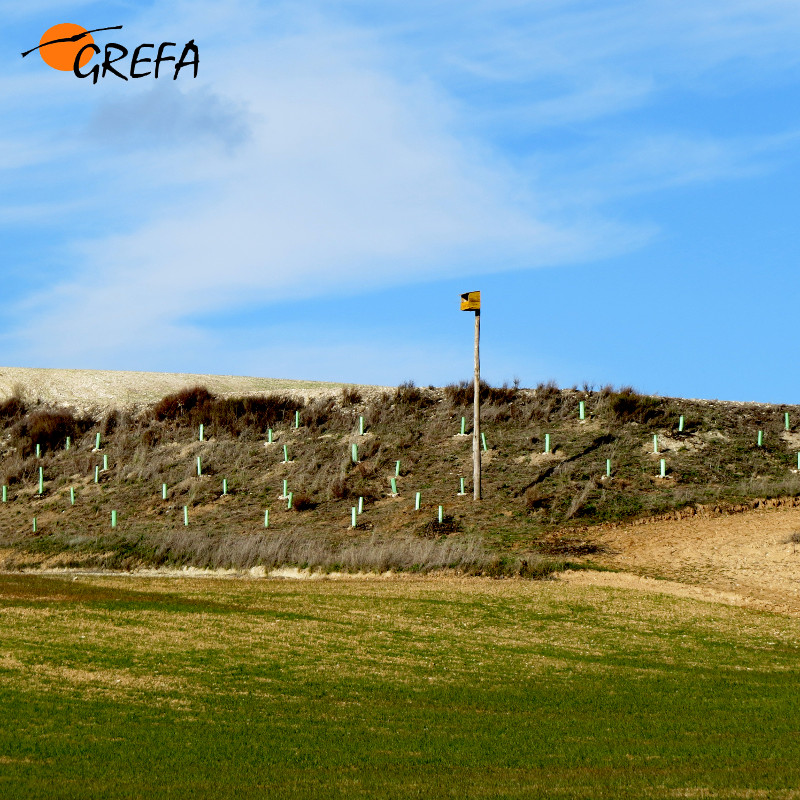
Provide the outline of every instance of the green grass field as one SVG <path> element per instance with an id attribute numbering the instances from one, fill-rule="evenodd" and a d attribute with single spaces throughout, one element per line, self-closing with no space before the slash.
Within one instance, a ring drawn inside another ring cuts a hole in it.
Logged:
<path id="1" fill-rule="evenodd" d="M 607 798 L 800 798 L 800 621 L 794 618 L 628 590 L 569 586 L 564 582 L 419 577 L 300 581 L 0 575 L 0 798 L 534 797 Z"/>

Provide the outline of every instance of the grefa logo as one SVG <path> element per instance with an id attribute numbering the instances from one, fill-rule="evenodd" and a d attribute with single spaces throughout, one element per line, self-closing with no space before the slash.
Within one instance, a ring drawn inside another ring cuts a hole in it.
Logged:
<path id="1" fill-rule="evenodd" d="M 125 61 L 129 54 L 128 47 L 111 41 L 105 45 L 103 50 L 95 43 L 92 33 L 122 29 L 122 25 L 88 30 L 74 23 L 62 23 L 49 28 L 42 36 L 39 45 L 21 54 L 23 58 L 38 50 L 43 60 L 52 68 L 63 71 L 72 71 L 77 78 L 92 78 L 93 84 L 110 74 L 127 81 L 129 77 L 134 79 L 152 76 L 156 79 L 164 72 L 170 73 L 173 67 L 164 67 L 165 62 L 174 62 L 173 80 L 177 78 L 182 69 L 192 66 L 192 77 L 197 78 L 199 66 L 199 50 L 193 39 L 185 44 L 179 58 L 167 54 L 170 48 L 176 47 L 176 42 L 162 42 L 157 49 L 155 44 L 145 43 L 138 45 L 133 51 L 129 62 Z M 103 53 L 102 62 L 96 63 L 87 70 L 83 70 L 95 56 Z"/>

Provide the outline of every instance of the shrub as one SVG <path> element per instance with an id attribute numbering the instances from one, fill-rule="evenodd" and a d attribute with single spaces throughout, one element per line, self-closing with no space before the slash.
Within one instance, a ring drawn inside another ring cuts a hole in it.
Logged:
<path id="1" fill-rule="evenodd" d="M 534 395 L 528 402 L 528 413 L 530 418 L 544 421 L 549 420 L 552 414 L 562 408 L 563 402 L 562 394 L 556 383 L 552 381 L 544 383 L 539 383 L 534 391 Z"/>
<path id="2" fill-rule="evenodd" d="M 632 422 L 646 423 L 656 421 L 664 416 L 664 409 L 661 401 L 657 398 L 640 394 L 631 387 L 623 387 L 617 392 L 612 392 L 608 395 L 607 402 L 609 407 L 617 422 L 621 423 Z"/>
<path id="3" fill-rule="evenodd" d="M 198 385 L 193 387 L 187 388 L 166 396 L 153 406 L 152 413 L 156 420 L 178 420 L 190 414 L 193 409 L 202 408 L 210 404 L 213 396 L 206 388 Z"/>
<path id="4" fill-rule="evenodd" d="M 463 406 L 472 403 L 474 396 L 474 383 L 469 381 L 460 381 L 457 383 L 452 383 L 444 387 L 444 393 L 446 398 L 452 406 Z"/>
<path id="5" fill-rule="evenodd" d="M 346 477 L 343 476 L 339 476 L 332 481 L 329 488 L 329 492 L 331 500 L 342 500 L 350 496 L 350 492 Z"/>
<path id="6" fill-rule="evenodd" d="M 375 502 L 380 496 L 379 490 L 373 485 L 373 481 L 367 479 L 373 476 L 365 474 L 365 470 L 361 469 L 362 465 L 358 465 L 354 471 L 345 476 L 339 476 L 329 483 L 329 493 L 332 500 L 353 500 L 363 496 L 364 502 L 369 503 Z"/>
<path id="7" fill-rule="evenodd" d="M 38 443 L 43 447 L 53 449 L 64 444 L 68 436 L 75 438 L 87 430 L 93 425 L 93 421 L 89 419 L 76 417 L 72 411 L 67 409 L 43 410 L 37 411 L 25 417 L 17 424 L 16 435 L 23 454 L 32 452 Z"/>
<path id="8" fill-rule="evenodd" d="M 294 413 L 303 409 L 305 401 L 286 395 L 271 394 L 259 396 L 238 398 L 214 398 L 205 411 L 207 422 L 231 433 L 237 436 L 247 429 L 261 433 L 267 428 L 276 423 L 293 417 Z M 203 419 L 197 416 L 194 424 L 199 424 Z"/>
<path id="9" fill-rule="evenodd" d="M 308 495 L 304 493 L 293 493 L 292 500 L 292 509 L 298 512 L 315 509 L 318 504 Z"/>
<path id="10" fill-rule="evenodd" d="M 552 556 L 558 555 L 561 556 L 576 556 L 580 557 L 590 555 L 606 552 L 606 548 L 600 544 L 575 537 L 569 537 L 557 536 L 549 541 L 541 543 L 537 548 L 541 553 Z"/>
<path id="11" fill-rule="evenodd" d="M 539 557 L 529 557 L 518 562 L 516 573 L 519 577 L 536 580 L 542 580 L 548 578 L 557 572 L 563 571 L 567 566 L 563 561 Z"/>
<path id="12" fill-rule="evenodd" d="M 525 558 L 507 557 L 496 555 L 485 562 L 481 569 L 472 571 L 471 573 L 495 578 L 518 577 L 540 580 L 548 578 L 555 573 L 564 569 L 566 565 L 563 561 L 544 557 L 537 554 L 530 554 Z"/>
<path id="13" fill-rule="evenodd" d="M 341 391 L 341 404 L 344 406 L 359 404 L 362 400 L 362 396 L 360 392 L 353 387 L 343 387 Z"/>
<path id="14" fill-rule="evenodd" d="M 21 388 L 16 386 L 10 397 L 4 401 L 0 403 L 0 421 L 7 422 L 13 422 L 21 418 L 26 412 L 26 406 L 22 396 Z"/>
<path id="15" fill-rule="evenodd" d="M 203 423 L 238 436 L 247 429 L 260 432 L 304 407 L 304 401 L 286 395 L 272 394 L 259 396 L 232 398 L 218 398 L 203 387 L 196 386 L 167 396 L 152 407 L 151 414 L 154 419 L 173 421 L 180 425 L 195 426 Z"/>
<path id="16" fill-rule="evenodd" d="M 112 411 L 104 417 L 101 427 L 101 432 L 104 437 L 110 436 L 120 426 L 122 419 L 122 415 L 117 411 Z"/>
<path id="17" fill-rule="evenodd" d="M 370 438 L 362 441 L 358 446 L 358 456 L 360 461 L 363 462 L 376 457 L 380 451 L 380 443 L 375 439 Z"/>
<path id="18" fill-rule="evenodd" d="M 399 385 L 395 391 L 394 400 L 395 404 L 404 407 L 409 410 L 416 409 L 423 409 L 432 405 L 435 401 L 431 395 L 427 394 L 417 387 L 413 381 L 408 381 Z"/>
<path id="19" fill-rule="evenodd" d="M 18 452 L 3 459 L 0 468 L 0 483 L 11 486 L 15 483 L 21 483 L 34 479 L 37 469 L 33 460 L 23 458 Z"/>
<path id="20" fill-rule="evenodd" d="M 491 405 L 508 405 L 516 399 L 518 391 L 518 386 L 509 387 L 506 382 L 500 387 L 493 387 L 487 384 L 485 387 L 485 402 Z M 481 386 L 481 398 L 484 399 L 484 386 Z"/>
<path id="21" fill-rule="evenodd" d="M 538 398 L 554 398 L 560 395 L 560 390 L 556 382 L 552 380 L 545 382 L 540 382 L 535 389 L 535 396 Z"/>
<path id="22" fill-rule="evenodd" d="M 154 448 L 157 444 L 159 440 L 158 434 L 153 428 L 148 428 L 142 433 L 141 444 L 147 448 Z"/>
<path id="23" fill-rule="evenodd" d="M 336 412 L 336 404 L 332 398 L 325 398 L 316 400 L 309 404 L 303 411 L 300 418 L 302 424 L 310 428 L 322 428 L 329 422 Z"/>
<path id="24" fill-rule="evenodd" d="M 518 379 L 511 388 L 505 382 L 502 387 L 493 387 L 481 379 L 479 389 L 480 400 L 482 404 L 495 405 L 504 405 L 512 402 L 517 396 L 519 385 Z M 444 387 L 445 396 L 452 406 L 462 406 L 471 404 L 474 399 L 474 381 L 461 381 Z"/>

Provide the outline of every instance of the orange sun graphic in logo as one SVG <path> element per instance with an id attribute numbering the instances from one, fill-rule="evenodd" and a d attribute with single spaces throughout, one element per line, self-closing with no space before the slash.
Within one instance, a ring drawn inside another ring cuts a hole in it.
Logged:
<path id="1" fill-rule="evenodd" d="M 65 71 L 72 71 L 78 52 L 88 44 L 94 43 L 94 39 L 86 29 L 79 25 L 71 23 L 61 23 L 49 28 L 41 37 L 39 51 L 42 58 L 49 66 L 55 69 Z M 80 68 L 85 66 L 91 59 L 95 52 L 88 48 L 82 55 L 79 64 Z"/>

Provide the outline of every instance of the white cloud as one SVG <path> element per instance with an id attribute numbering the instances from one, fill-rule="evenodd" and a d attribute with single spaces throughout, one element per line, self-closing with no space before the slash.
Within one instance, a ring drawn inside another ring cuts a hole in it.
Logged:
<path id="1" fill-rule="evenodd" d="M 23 361 L 72 364 L 76 352 L 94 360 L 133 359 L 171 347 L 202 352 L 209 342 L 201 317 L 268 297 L 270 302 L 505 269 L 571 263 L 630 250 L 648 240 L 654 229 L 610 220 L 598 211 L 608 199 L 682 183 L 746 174 L 759 144 L 663 130 L 620 136 L 615 150 L 606 146 L 615 129 L 577 148 L 508 156 L 491 137 L 500 130 L 530 136 L 548 127 L 566 129 L 651 103 L 663 85 L 681 86 L 730 59 L 768 60 L 765 49 L 781 66 L 798 58 L 787 42 L 800 25 L 793 3 L 701 3 L 679 7 L 657 0 L 590 5 L 551 2 L 532 7 L 515 2 L 406 5 L 392 18 L 366 24 L 359 4 L 347 4 L 269 5 L 242 0 L 224 4 L 203 2 L 156 4 L 125 24 L 125 42 L 196 39 L 202 51 L 198 81 L 62 81 L 55 92 L 52 73 L 0 82 L 29 119 L 57 113 L 63 135 L 57 149 L 47 151 L 45 137 L 26 141 L 23 132 L 5 136 L 11 155 L 4 166 L 55 164 L 58 178 L 95 204 L 88 216 L 98 228 L 64 243 L 74 266 L 56 286 L 49 285 L 17 306 L 19 326 L 6 337 Z M 15 220 L 36 220 L 42 210 L 54 209 L 54 226 L 75 209 L 75 196 L 53 191 L 45 203 L 21 202 Z M 40 324 L 32 328 L 25 321 L 34 307 Z M 47 180 L 29 171 L 25 179 Z"/>
<path id="2" fill-rule="evenodd" d="M 670 133 L 643 133 L 639 138 L 612 137 L 553 156 L 541 170 L 543 181 L 558 184 L 558 193 L 552 197 L 553 206 L 595 208 L 613 201 L 695 184 L 738 180 L 771 173 L 790 150 L 798 145 L 798 133 L 789 133 L 779 136 L 744 137 L 727 140 Z"/>
<path id="3" fill-rule="evenodd" d="M 180 320 L 246 303 L 257 295 L 275 301 L 330 292 L 350 293 L 460 273 L 567 262 L 632 246 L 642 232 L 608 224 L 564 225 L 541 218 L 535 198 L 492 153 L 456 137 L 447 98 L 425 82 L 409 86 L 361 65 L 328 37 L 293 37 L 208 89 L 202 84 L 178 91 L 160 89 L 101 103 L 89 129 L 95 147 L 94 156 L 107 174 L 109 200 L 124 197 L 126 182 L 132 182 L 131 196 L 142 197 L 149 183 L 157 215 L 129 232 L 91 238 L 74 246 L 77 268 L 69 279 L 29 300 L 43 322 L 18 333 L 17 343 L 32 353 L 47 347 L 47 352 L 121 352 L 131 344 L 156 351 L 167 341 L 188 348 L 195 334 Z M 187 127 L 186 143 L 142 154 L 139 149 L 146 136 L 165 143 L 159 124 L 168 130 L 167 144 L 176 140 L 182 125 Z M 160 184 L 197 186 L 171 209 L 158 200 Z M 219 150 L 207 141 L 236 135 L 236 147 Z M 198 118 L 205 120 L 205 139 L 194 134 Z M 247 125 L 249 140 L 239 133 Z"/>

